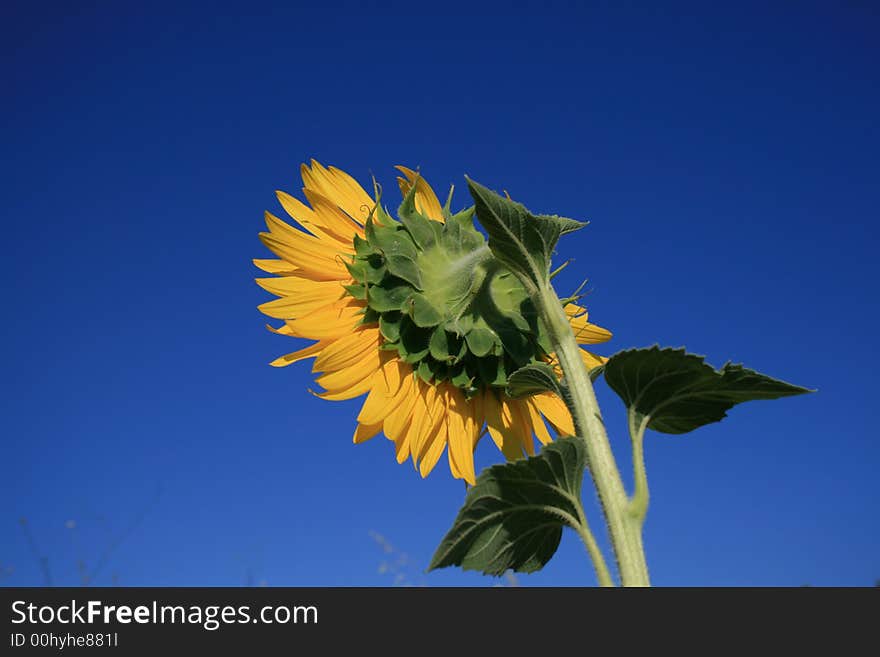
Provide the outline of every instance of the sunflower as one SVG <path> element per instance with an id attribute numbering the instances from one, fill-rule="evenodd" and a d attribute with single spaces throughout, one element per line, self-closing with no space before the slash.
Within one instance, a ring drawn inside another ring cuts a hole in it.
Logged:
<path id="1" fill-rule="evenodd" d="M 253 260 L 256 266 L 272 276 L 255 279 L 262 288 L 278 298 L 258 306 L 263 313 L 284 323 L 268 329 L 278 334 L 315 341 L 311 345 L 278 358 L 270 364 L 279 368 L 312 357 L 322 399 L 344 400 L 367 395 L 357 418 L 354 442 L 359 444 L 381 433 L 393 442 L 398 463 L 411 459 L 423 477 L 433 470 L 446 449 L 451 475 L 475 484 L 473 450 L 486 431 L 508 460 L 535 453 L 534 437 L 543 444 L 553 441 L 547 423 L 559 435 L 572 435 L 573 423 L 563 401 L 549 392 L 512 400 L 504 391 L 508 375 L 529 361 L 554 361 L 545 331 L 518 279 L 492 256 L 484 237 L 473 224 L 473 208 L 454 214 L 450 211 L 452 191 L 443 207 L 427 182 L 414 171 L 401 166 L 398 181 L 404 199 L 395 220 L 382 207 L 378 185 L 373 199 L 350 175 L 332 166 L 328 168 L 314 161 L 301 167 L 305 203 L 282 191 L 276 192 L 279 203 L 298 229 L 266 211 L 267 230 L 259 238 L 278 258 Z M 586 309 L 569 302 L 565 308 L 579 344 L 608 341 L 610 332 L 587 321 Z M 581 349 L 584 362 L 591 369 L 606 360 Z"/>

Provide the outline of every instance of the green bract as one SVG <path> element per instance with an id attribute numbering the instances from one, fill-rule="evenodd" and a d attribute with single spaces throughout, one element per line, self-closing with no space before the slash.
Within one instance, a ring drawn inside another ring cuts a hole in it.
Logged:
<path id="1" fill-rule="evenodd" d="M 542 359 L 550 350 L 547 334 L 522 283 L 490 250 L 485 238 L 473 225 L 473 207 L 453 215 L 444 207 L 445 224 L 431 219 L 416 210 L 414 185 L 398 210 L 399 222 L 377 207 L 377 212 L 366 221 L 365 239 L 355 238 L 356 255 L 348 268 L 357 284 L 348 287 L 349 294 L 367 302 L 363 322 L 377 322 L 387 350 L 395 350 L 425 382 L 449 381 L 469 394 L 490 386 L 505 387 L 510 374 L 526 364 Z"/>

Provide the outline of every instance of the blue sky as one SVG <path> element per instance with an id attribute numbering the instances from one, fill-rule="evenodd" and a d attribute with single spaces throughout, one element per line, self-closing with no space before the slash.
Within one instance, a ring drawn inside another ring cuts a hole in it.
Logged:
<path id="1" fill-rule="evenodd" d="M 410 465 L 399 466 L 383 437 L 357 447 L 349 442 L 360 401 L 332 403 L 313 398 L 308 364 L 275 370 L 266 363 L 298 344 L 265 331 L 251 258 L 268 256 L 257 238 L 265 209 L 277 212 L 274 189 L 299 193 L 298 165 L 312 157 L 394 190 L 393 164 L 418 166 L 439 191 L 457 184 L 456 208 L 465 206 L 464 173 L 539 210 L 592 221 L 590 226 L 560 243 L 558 258 L 576 260 L 558 280 L 561 293 L 590 278 L 590 317 L 616 334 L 600 353 L 646 345 L 686 346 L 718 366 L 729 359 L 818 391 L 816 395 L 738 406 L 726 421 L 685 436 L 648 435 L 646 450 L 652 497 L 645 538 L 653 581 L 661 585 L 867 585 L 880 578 L 879 447 L 874 422 L 878 189 L 879 13 L 870 3 L 536 3 L 511 7 L 402 4 L 398 7 L 223 5 L 40 4 L 7 1 L 0 10 L 0 71 L 2 75 L 0 189 L 3 211 L 2 436 L 0 467 L 0 586 L 41 584 L 40 555 L 48 557 L 54 584 L 77 584 L 78 559 L 97 572 L 94 583 L 138 585 L 389 585 L 393 577 L 378 570 L 385 556 L 369 532 L 379 532 L 410 557 L 406 581 L 430 585 L 490 585 L 493 580 L 455 570 L 421 573 L 463 499 L 463 486 L 440 467 L 424 482 Z M 556 557 L 542 573 L 519 578 L 523 585 L 591 585 L 595 580 L 580 543 L 568 532 Z M 629 468 L 622 409 L 607 389 L 598 391 L 623 470 Z M 482 444 L 476 457 L 484 465 L 499 459 L 493 446 Z M 601 526 L 592 493 L 586 494 L 594 526 Z M 35 551 L 18 522 L 26 516 Z"/>

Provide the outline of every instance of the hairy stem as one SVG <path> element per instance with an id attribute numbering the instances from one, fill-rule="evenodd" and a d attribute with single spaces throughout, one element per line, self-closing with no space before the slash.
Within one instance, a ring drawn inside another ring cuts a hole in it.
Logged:
<path id="1" fill-rule="evenodd" d="M 615 585 L 603 554 L 590 528 L 580 503 L 578 499 L 578 526 L 576 530 L 581 538 L 593 563 L 597 578 L 598 584 L 603 587 L 614 587 Z"/>
<path id="2" fill-rule="evenodd" d="M 609 441 L 592 384 L 566 314 L 551 285 L 547 283 L 540 289 L 532 290 L 534 300 L 547 327 L 563 372 L 569 393 L 566 402 L 572 415 L 576 431 L 586 444 L 588 465 L 606 520 L 619 571 L 621 583 L 625 586 L 650 586 L 649 577 L 641 537 L 641 520 L 630 513 L 630 501 L 625 491 Z"/>
<path id="3" fill-rule="evenodd" d="M 647 424 L 647 418 L 630 409 L 628 413 L 628 426 L 633 450 L 632 455 L 634 475 L 634 492 L 629 502 L 629 514 L 636 519 L 641 527 L 647 512 L 649 501 L 649 495 L 644 456 L 644 434 Z"/>

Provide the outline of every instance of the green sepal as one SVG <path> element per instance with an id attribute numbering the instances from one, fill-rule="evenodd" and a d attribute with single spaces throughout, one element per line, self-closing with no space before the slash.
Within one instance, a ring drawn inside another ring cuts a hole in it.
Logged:
<path id="1" fill-rule="evenodd" d="M 466 343 L 471 353 L 478 357 L 484 357 L 491 353 L 496 343 L 497 337 L 490 329 L 476 326 L 465 334 Z"/>
<path id="2" fill-rule="evenodd" d="M 371 285 L 368 289 L 368 300 L 370 308 L 378 312 L 399 311 L 404 309 L 407 302 L 413 294 L 412 289 L 406 285 L 398 285 L 387 288 L 377 285 Z"/>
<path id="3" fill-rule="evenodd" d="M 379 313 L 372 309 L 367 307 L 363 309 L 363 316 L 361 320 L 360 319 L 360 324 L 365 325 L 377 323 L 380 317 Z"/>
<path id="4" fill-rule="evenodd" d="M 623 351 L 611 357 L 604 366 L 605 381 L 621 398 L 630 410 L 640 416 L 640 421 L 647 421 L 647 427 L 662 433 L 681 434 L 723 419 L 734 405 L 751 400 L 771 399 L 808 393 L 814 391 L 761 374 L 738 364 L 727 363 L 718 371 L 704 362 L 704 357 L 688 353 L 683 349 L 660 348 L 655 347 Z"/>
<path id="5" fill-rule="evenodd" d="M 408 311 L 414 322 L 417 326 L 424 327 L 432 327 L 442 323 L 443 317 L 439 310 L 433 305 L 426 296 L 420 293 L 412 293 L 408 303 Z"/>
<path id="6" fill-rule="evenodd" d="M 534 362 L 518 369 L 508 377 L 507 392 L 510 397 L 518 398 L 545 392 L 551 392 L 564 399 L 561 384 L 551 366 L 543 362 Z"/>
<path id="7" fill-rule="evenodd" d="M 463 339 L 452 333 L 447 332 L 443 326 L 437 326 L 434 330 L 431 337 L 429 345 L 431 356 L 440 362 L 452 363 L 457 361 L 467 353 L 465 344 Z"/>
<path id="8" fill-rule="evenodd" d="M 387 272 L 384 262 L 384 258 L 378 254 L 373 254 L 363 259 L 358 258 L 351 263 L 344 263 L 353 279 L 361 283 L 368 283 L 373 285 L 377 285 L 382 282 Z"/>
<path id="9" fill-rule="evenodd" d="M 455 186 L 451 185 L 446 201 L 441 209 L 441 212 L 446 222 L 452 217 L 451 208 L 451 204 L 453 196 Z"/>
<path id="10" fill-rule="evenodd" d="M 377 244 L 376 229 L 376 225 L 371 214 L 371 216 L 368 216 L 364 225 L 364 231 L 366 239 L 370 244 L 375 245 Z"/>
<path id="11" fill-rule="evenodd" d="M 485 384 L 497 387 L 502 387 L 506 386 L 508 382 L 504 359 L 497 357 L 487 356 L 477 360 L 477 366 L 481 380 Z"/>
<path id="12" fill-rule="evenodd" d="M 434 245 L 439 237 L 442 224 L 431 220 L 423 215 L 416 209 L 415 200 L 416 185 L 414 181 L 399 208 L 398 213 L 402 223 L 419 249 L 425 250 Z"/>
<path id="13" fill-rule="evenodd" d="M 450 219 L 450 221 L 458 223 L 464 226 L 472 226 L 475 213 L 475 206 L 471 206 L 454 214 Z"/>
<path id="14" fill-rule="evenodd" d="M 377 201 L 373 211 L 377 224 L 382 225 L 387 227 L 399 225 L 396 219 L 388 213 L 386 209 Z"/>
<path id="15" fill-rule="evenodd" d="M 419 268 L 416 261 L 404 255 L 390 254 L 386 254 L 385 264 L 389 272 L 393 275 L 411 284 L 416 290 L 422 290 L 422 283 Z"/>
<path id="16" fill-rule="evenodd" d="M 431 331 L 417 326 L 408 318 L 404 317 L 401 322 L 400 341 L 401 355 L 405 362 L 412 364 L 416 363 L 429 354 L 429 343 Z"/>
<path id="17" fill-rule="evenodd" d="M 467 371 L 463 365 L 460 365 L 455 368 L 451 374 L 451 379 L 452 384 L 462 389 L 467 389 L 472 385 L 474 378 Z"/>
<path id="18" fill-rule="evenodd" d="M 343 287 L 348 293 L 352 297 L 358 300 L 366 300 L 366 286 L 362 284 L 352 284 L 350 285 L 343 285 Z"/>
<path id="19" fill-rule="evenodd" d="M 376 252 L 375 251 L 368 241 L 355 234 L 353 241 L 356 256 L 364 258 Z"/>
<path id="20" fill-rule="evenodd" d="M 464 504 L 448 532 L 443 538 L 430 563 L 429 570 L 458 565 L 465 570 L 476 570 L 488 575 L 499 576 L 509 570 L 525 573 L 538 571 L 551 559 L 558 547 L 565 525 L 577 529 L 583 515 L 581 503 L 581 489 L 586 462 L 586 448 L 581 437 L 560 438 L 544 447 L 540 454 L 526 459 L 490 467 L 482 472 L 467 493 Z"/>
<path id="21" fill-rule="evenodd" d="M 422 285 L 419 268 L 416 262 L 418 255 L 416 247 L 408 233 L 401 229 L 386 227 L 376 227 L 371 231 L 370 244 L 379 250 L 384 257 L 384 263 L 390 273 L 412 284 L 416 289 L 421 289 Z"/>
<path id="22" fill-rule="evenodd" d="M 431 383 L 434 377 L 434 375 L 429 364 L 427 360 L 422 360 L 419 364 L 416 370 L 416 374 L 426 383 Z"/>
<path id="23" fill-rule="evenodd" d="M 435 382 L 445 380 L 449 378 L 449 366 L 445 363 L 437 361 L 433 359 L 427 359 Z"/>
<path id="24" fill-rule="evenodd" d="M 383 337 L 389 342 L 394 343 L 398 341 L 400 337 L 401 321 L 402 315 L 398 312 L 390 312 L 382 314 L 379 320 L 379 330 Z"/>
<path id="25" fill-rule="evenodd" d="M 444 323 L 445 330 L 460 336 L 464 336 L 474 328 L 474 319 L 472 315 L 468 314 L 463 314 Z"/>

